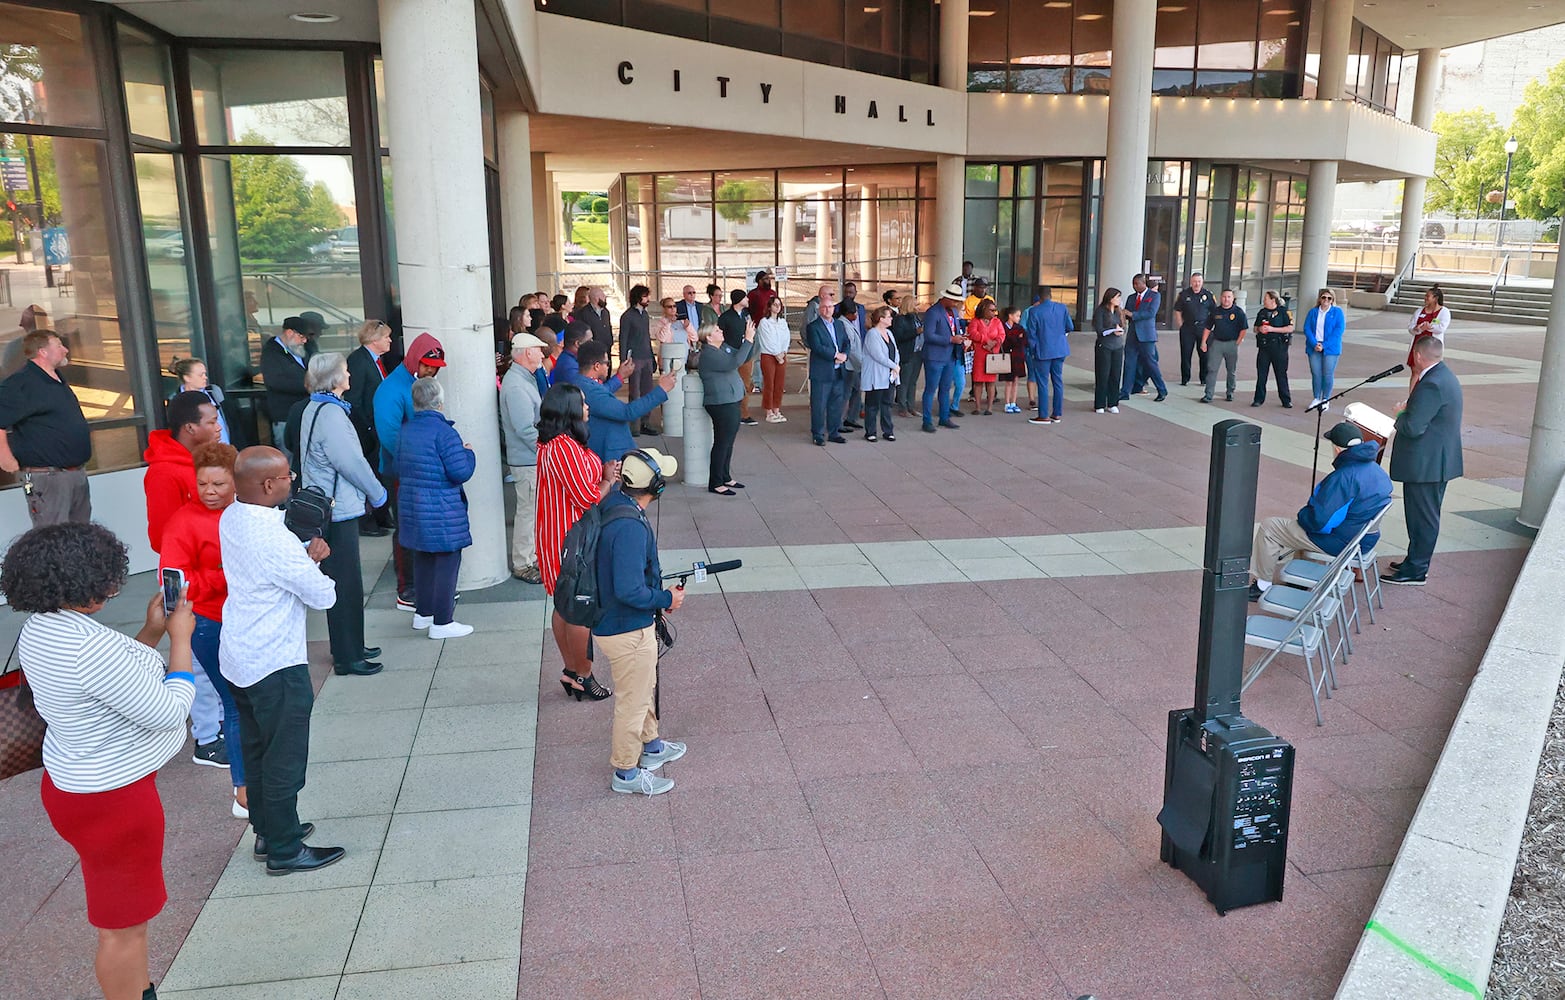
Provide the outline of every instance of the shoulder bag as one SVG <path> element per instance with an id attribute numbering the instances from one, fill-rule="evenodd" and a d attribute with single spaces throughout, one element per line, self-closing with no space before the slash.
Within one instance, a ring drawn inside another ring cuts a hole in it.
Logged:
<path id="1" fill-rule="evenodd" d="M 12 673 L 17 675 L 15 686 L 0 688 L 0 781 L 42 767 L 42 744 L 47 727 L 45 722 L 36 710 L 32 691 L 19 665 L 13 672 L 10 665 L 19 644 L 19 635 L 0 673 L 0 680 L 10 682 Z"/>
<path id="2" fill-rule="evenodd" d="M 284 525 L 302 541 L 307 543 L 315 538 L 323 537 L 330 523 L 335 501 L 336 475 L 334 470 L 333 492 L 329 495 L 317 486 L 301 483 L 301 487 L 290 500 L 285 511 Z M 301 481 L 307 473 L 309 449 L 315 426 L 324 403 L 317 403 L 304 444 L 301 448 L 300 463 Z"/>

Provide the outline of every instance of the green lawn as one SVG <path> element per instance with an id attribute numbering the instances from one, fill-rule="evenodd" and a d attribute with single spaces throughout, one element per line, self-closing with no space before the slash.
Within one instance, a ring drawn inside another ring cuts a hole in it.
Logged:
<path id="1" fill-rule="evenodd" d="M 587 255 L 604 256 L 609 255 L 609 245 L 608 224 L 604 222 L 595 222 L 575 221 L 573 224 L 571 241 L 579 245 Z"/>

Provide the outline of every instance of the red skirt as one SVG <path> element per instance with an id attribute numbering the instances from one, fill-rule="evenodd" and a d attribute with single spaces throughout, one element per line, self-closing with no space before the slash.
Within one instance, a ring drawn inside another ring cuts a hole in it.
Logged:
<path id="1" fill-rule="evenodd" d="M 90 925 L 102 929 L 124 929 L 147 922 L 161 911 L 167 899 L 162 863 L 166 819 L 155 784 L 155 772 L 125 787 L 99 793 L 71 793 L 58 790 L 45 770 L 41 785 L 41 799 L 53 826 L 80 856 Z"/>

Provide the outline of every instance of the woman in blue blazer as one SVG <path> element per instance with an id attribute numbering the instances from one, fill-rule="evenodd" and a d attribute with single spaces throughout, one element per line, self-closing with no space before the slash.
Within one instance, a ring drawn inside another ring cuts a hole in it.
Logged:
<path id="1" fill-rule="evenodd" d="M 1341 353 L 1345 324 L 1345 315 L 1342 309 L 1334 304 L 1334 292 L 1329 288 L 1322 288 L 1319 293 L 1316 306 L 1309 310 L 1303 328 L 1312 381 L 1312 406 L 1332 396 L 1334 385 L 1334 373 Z"/>
<path id="2" fill-rule="evenodd" d="M 434 378 L 423 378 L 413 381 L 413 417 L 401 430 L 396 457 L 398 483 L 398 517 L 402 544 L 412 555 L 416 604 L 412 627 L 428 630 L 430 639 L 455 638 L 471 634 L 473 627 L 453 620 L 461 550 L 472 544 L 466 498 L 462 486 L 474 473 L 476 463 L 472 448 L 463 442 L 451 421 L 442 414 L 443 388 Z"/>

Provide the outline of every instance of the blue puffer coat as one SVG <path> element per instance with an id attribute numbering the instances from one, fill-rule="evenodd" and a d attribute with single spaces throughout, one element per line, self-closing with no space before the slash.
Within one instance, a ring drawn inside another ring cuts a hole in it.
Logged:
<path id="1" fill-rule="evenodd" d="M 1320 482 L 1307 504 L 1298 512 L 1297 521 L 1322 551 L 1334 556 L 1392 499 L 1392 482 L 1388 474 L 1375 461 L 1379 445 L 1374 441 L 1364 441 L 1341 451 L 1334 460 L 1334 470 Z M 1360 548 L 1366 552 L 1374 548 L 1379 536 L 1378 532 L 1365 535 Z"/>
<path id="2" fill-rule="evenodd" d="M 466 498 L 461 487 L 474 473 L 476 462 L 474 453 L 465 447 L 452 422 L 437 410 L 418 411 L 402 429 L 396 457 L 396 471 L 398 478 L 398 513 L 401 545 L 410 550 L 425 552 L 457 552 L 472 544 Z"/>

